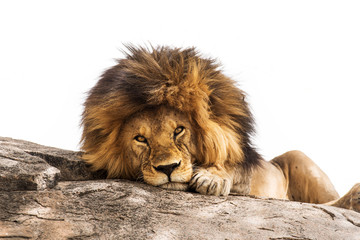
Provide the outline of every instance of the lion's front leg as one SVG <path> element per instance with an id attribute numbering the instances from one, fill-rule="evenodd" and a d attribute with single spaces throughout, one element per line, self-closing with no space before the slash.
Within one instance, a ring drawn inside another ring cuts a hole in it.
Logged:
<path id="1" fill-rule="evenodd" d="M 201 168 L 195 170 L 194 174 L 189 184 L 189 188 L 195 190 L 195 191 L 205 195 L 227 196 L 230 192 L 232 184 L 232 177 L 228 174 L 224 168 L 219 167 L 215 166 L 217 167 Z"/>

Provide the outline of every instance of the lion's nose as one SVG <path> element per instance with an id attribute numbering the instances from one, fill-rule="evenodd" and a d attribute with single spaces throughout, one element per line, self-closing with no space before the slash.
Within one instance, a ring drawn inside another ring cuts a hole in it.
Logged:
<path id="1" fill-rule="evenodd" d="M 154 165 L 154 167 L 157 171 L 162 172 L 166 174 L 168 177 L 170 182 L 170 176 L 173 171 L 180 165 L 180 161 L 179 163 L 175 163 L 167 165 L 160 165 L 156 167 Z"/>

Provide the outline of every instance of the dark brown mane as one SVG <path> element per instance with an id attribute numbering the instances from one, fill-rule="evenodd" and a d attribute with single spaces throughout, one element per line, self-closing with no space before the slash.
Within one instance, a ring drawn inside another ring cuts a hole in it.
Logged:
<path id="1" fill-rule="evenodd" d="M 125 120 L 135 113 L 150 107 L 156 107 L 165 105 L 187 114 L 189 119 L 195 126 L 199 152 L 197 156 L 198 164 L 207 165 L 218 161 L 233 164 L 241 164 L 245 170 L 259 163 L 260 155 L 252 148 L 250 136 L 253 132 L 253 119 L 245 98 L 244 92 L 239 89 L 234 81 L 222 74 L 215 60 L 201 57 L 194 48 L 182 49 L 178 48 L 160 47 L 150 49 L 130 46 L 124 59 L 118 60 L 118 64 L 106 71 L 94 88 L 90 91 L 85 104 L 82 123 L 83 127 L 82 148 L 85 152 L 84 159 L 93 165 L 94 169 L 110 169 L 112 159 L 117 162 L 121 158 L 123 149 L 119 149 L 118 142 L 119 133 Z M 131 169 L 122 169 L 121 176 L 131 178 Z M 223 139 L 228 142 L 228 149 L 221 149 Z M 126 168 L 125 162 L 122 168 Z"/>

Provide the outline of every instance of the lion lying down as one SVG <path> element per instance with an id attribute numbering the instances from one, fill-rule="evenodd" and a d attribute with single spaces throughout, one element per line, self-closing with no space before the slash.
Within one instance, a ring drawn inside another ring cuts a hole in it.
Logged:
<path id="1" fill-rule="evenodd" d="M 322 203 L 354 210 L 360 212 L 360 184 L 356 184 L 344 197 L 340 198 L 326 174 L 306 155 L 298 151 L 290 151 L 268 162 L 263 160 L 252 146 L 250 137 L 253 132 L 253 119 L 243 91 L 236 87 L 236 83 L 222 73 L 214 60 L 201 58 L 193 48 L 181 49 L 164 47 L 148 49 L 129 46 L 126 58 L 119 60 L 117 65 L 107 70 L 97 84 L 90 92 L 85 104 L 83 119 L 82 149 L 85 153 L 83 159 L 95 170 L 106 169 L 109 178 L 121 178 L 133 180 L 143 180 L 148 184 L 174 190 L 193 190 L 202 194 L 217 195 L 228 195 L 230 192 L 313 203 Z"/>

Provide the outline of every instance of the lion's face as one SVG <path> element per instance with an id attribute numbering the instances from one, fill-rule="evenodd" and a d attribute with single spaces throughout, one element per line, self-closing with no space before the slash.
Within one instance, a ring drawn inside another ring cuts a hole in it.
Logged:
<path id="1" fill-rule="evenodd" d="M 190 181 L 193 172 L 192 165 L 195 148 L 191 125 L 186 116 L 179 112 L 162 106 L 160 109 L 149 109 L 136 114 L 129 119 L 124 125 L 121 137 L 125 142 L 127 154 L 127 161 L 130 161 L 133 169 L 141 170 L 144 181 L 149 184 L 166 188 L 180 189 L 186 187 L 186 183 Z"/>
<path id="2" fill-rule="evenodd" d="M 195 49 L 185 49 L 162 47 L 149 49 L 128 46 L 129 53 L 113 67 L 106 71 L 98 82 L 91 90 L 85 104 L 82 121 L 83 131 L 81 148 L 84 152 L 82 157 L 93 171 L 106 170 L 108 178 L 120 178 L 135 180 L 141 177 L 149 184 L 166 188 L 184 190 L 188 185 L 196 191 L 209 194 L 226 195 L 230 190 L 230 179 L 227 170 L 239 167 L 248 170 L 259 164 L 260 157 L 252 147 L 250 137 L 253 130 L 252 116 L 245 100 L 245 94 L 238 88 L 233 80 L 225 76 L 214 59 L 201 58 Z M 218 176 L 215 182 L 211 175 Z M 193 164 L 197 168 L 193 174 Z M 210 175 L 200 170 L 208 172 L 212 169 Z"/>

